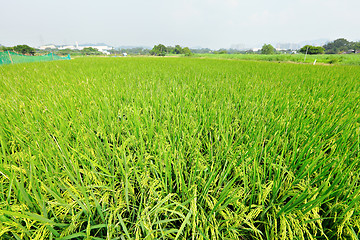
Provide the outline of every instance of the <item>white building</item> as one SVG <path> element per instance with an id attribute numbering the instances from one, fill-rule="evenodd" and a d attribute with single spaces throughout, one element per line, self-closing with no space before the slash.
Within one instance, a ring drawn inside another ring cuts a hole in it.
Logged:
<path id="1" fill-rule="evenodd" d="M 57 49 L 61 50 L 66 49 L 71 49 L 72 50 L 76 49 L 75 46 L 69 45 L 67 46 L 62 46 Z"/>
<path id="2" fill-rule="evenodd" d="M 51 49 L 56 49 L 58 48 L 54 45 L 44 45 L 39 47 L 40 50 Z"/>
<path id="3" fill-rule="evenodd" d="M 88 45 L 90 46 L 78 46 L 77 50 L 78 48 L 78 50 L 82 50 L 82 49 L 91 47 L 92 48 L 96 49 L 101 52 L 108 55 L 109 54 L 111 54 L 107 51 L 114 49 L 112 47 L 106 46 L 94 46 Z"/>
<path id="4" fill-rule="evenodd" d="M 76 41 L 76 45 L 66 45 L 59 47 L 58 47 L 54 45 L 47 45 L 41 46 L 38 48 L 42 50 L 49 49 L 57 49 L 61 50 L 65 49 L 78 50 L 83 50 L 84 48 L 88 48 L 90 47 L 96 49 L 100 52 L 104 54 L 110 55 L 109 54 L 111 53 L 108 51 L 113 49 L 113 47 L 105 46 L 97 46 L 93 45 L 79 46 L 77 42 Z"/>

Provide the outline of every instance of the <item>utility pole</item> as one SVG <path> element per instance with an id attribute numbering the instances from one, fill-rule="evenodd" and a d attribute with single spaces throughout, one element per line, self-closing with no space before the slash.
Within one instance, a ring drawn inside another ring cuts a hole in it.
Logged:
<path id="1" fill-rule="evenodd" d="M 305 64 L 307 54 L 308 52 L 309 46 L 307 46 L 306 55 L 305 53 L 304 62 Z"/>

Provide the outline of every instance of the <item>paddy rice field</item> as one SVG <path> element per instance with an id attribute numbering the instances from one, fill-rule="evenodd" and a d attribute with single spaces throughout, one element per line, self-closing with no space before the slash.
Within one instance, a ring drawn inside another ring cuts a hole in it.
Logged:
<path id="1" fill-rule="evenodd" d="M 194 57 L 210 58 L 217 59 L 225 59 L 242 60 L 263 61 L 267 61 L 301 63 L 329 65 L 329 64 L 342 65 L 360 65 L 360 54 L 324 54 L 316 55 L 294 54 L 273 54 L 269 55 L 263 54 L 195 54 Z"/>
<path id="2" fill-rule="evenodd" d="M 358 239 L 360 230 L 360 66 L 324 66 L 301 64 L 192 58 L 130 58 L 80 58 L 72 60 L 0 66 L 0 239 L 278 239 Z"/>

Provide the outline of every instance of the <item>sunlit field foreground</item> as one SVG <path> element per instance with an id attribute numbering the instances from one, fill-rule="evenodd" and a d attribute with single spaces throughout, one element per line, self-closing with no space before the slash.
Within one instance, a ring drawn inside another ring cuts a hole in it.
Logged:
<path id="1" fill-rule="evenodd" d="M 318 66 L 280 63 L 183 58 L 80 58 L 75 60 L 5 66 L 0 68 L 0 239 L 356 239 L 360 234 L 360 158 L 359 154 L 360 116 L 360 66 Z"/>

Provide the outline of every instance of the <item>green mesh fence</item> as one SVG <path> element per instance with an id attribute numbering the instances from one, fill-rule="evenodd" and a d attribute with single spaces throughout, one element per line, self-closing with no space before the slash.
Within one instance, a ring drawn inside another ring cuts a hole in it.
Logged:
<path id="1" fill-rule="evenodd" d="M 34 62 L 48 61 L 59 60 L 70 60 L 70 54 L 66 57 L 61 57 L 55 54 L 51 53 L 47 54 L 48 55 L 36 56 L 28 56 L 19 54 L 12 52 L 6 51 L 8 52 L 0 52 L 0 65 L 7 64 L 23 63 Z"/>

